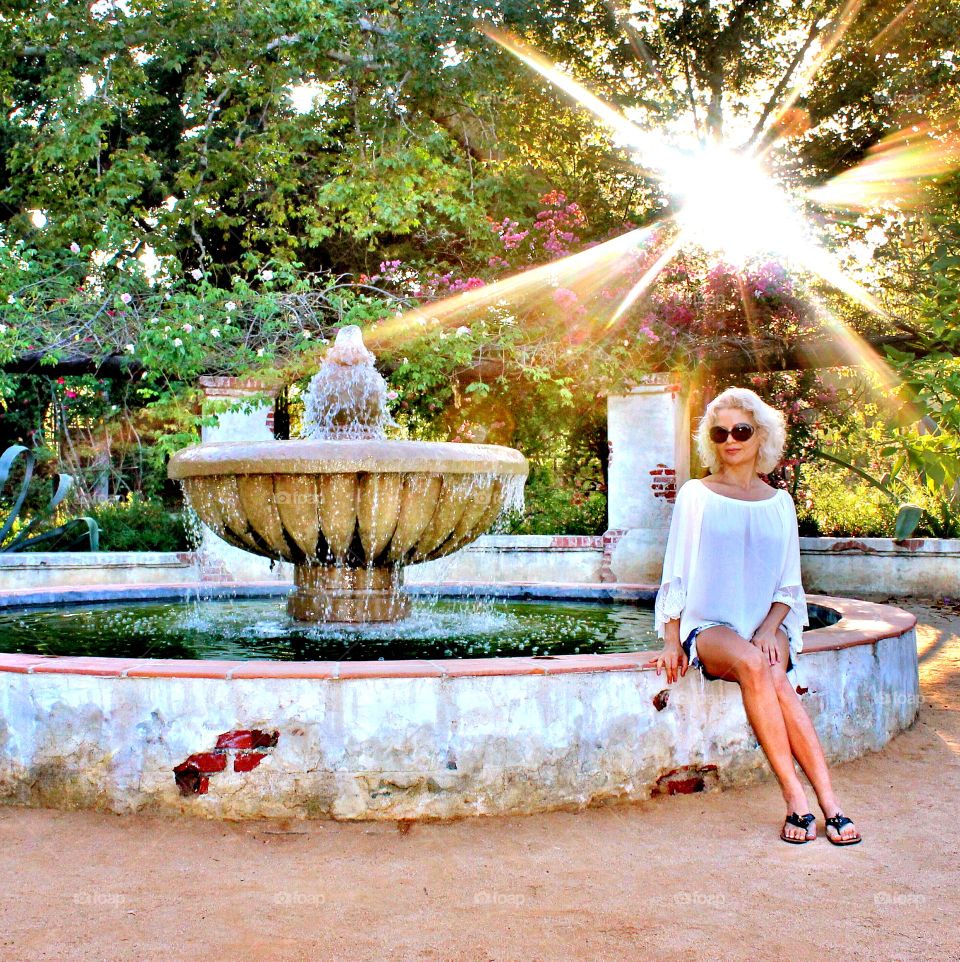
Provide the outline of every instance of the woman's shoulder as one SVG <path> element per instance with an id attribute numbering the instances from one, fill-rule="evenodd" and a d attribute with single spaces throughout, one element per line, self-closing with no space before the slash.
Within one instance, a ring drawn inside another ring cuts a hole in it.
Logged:
<path id="1" fill-rule="evenodd" d="M 684 482 L 677 490 L 676 498 L 682 495 L 687 496 L 700 493 L 703 489 L 703 485 L 701 479 L 691 477 Z"/>

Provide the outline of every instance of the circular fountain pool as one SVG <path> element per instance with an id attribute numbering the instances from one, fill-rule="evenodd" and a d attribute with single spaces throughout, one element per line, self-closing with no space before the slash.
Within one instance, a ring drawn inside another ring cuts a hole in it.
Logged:
<path id="1" fill-rule="evenodd" d="M 430 631 L 395 637 L 389 644 L 409 644 L 408 657 L 333 657 L 343 634 L 320 638 L 297 634 L 278 649 L 270 627 L 284 624 L 282 597 L 236 598 L 265 592 L 265 586 L 214 586 L 205 591 L 222 599 L 183 603 L 195 587 L 149 589 L 154 596 L 143 606 L 145 589 L 63 589 L 59 594 L 85 606 L 24 608 L 51 598 L 44 592 L 11 593 L 0 599 L 6 624 L 34 630 L 34 642 L 52 626 L 35 650 L 66 651 L 68 628 L 95 638 L 98 619 L 115 617 L 109 657 L 98 647 L 86 654 L 0 653 L 0 799 L 16 803 L 237 817 L 277 815 L 346 818 L 412 818 L 530 812 L 683 791 L 699 791 L 772 776 L 746 719 L 735 683 L 703 680 L 695 670 L 671 685 L 652 668 L 650 612 L 655 586 L 499 585 L 468 589 L 510 597 L 494 602 L 416 601 L 440 621 L 476 629 L 456 648 Z M 916 717 L 919 699 L 913 615 L 889 605 L 809 595 L 811 630 L 805 631 L 797 687 L 832 763 L 878 749 Z M 202 645 L 168 636 L 146 616 L 152 607 L 182 628 L 215 610 L 222 636 Z M 230 631 L 251 615 L 257 637 L 240 649 Z M 522 649 L 509 656 L 510 626 L 530 625 Z M 154 629 L 158 657 L 144 657 L 142 641 Z M 309 644 L 331 653 L 323 660 L 306 660 Z M 524 599 L 532 593 L 550 597 L 537 607 Z"/>
<path id="2" fill-rule="evenodd" d="M 289 616 L 281 599 L 271 598 L 226 598 L 178 601 L 102 602 L 87 606 L 63 605 L 0 611 L 0 652 L 69 656 L 194 659 L 263 659 L 281 661 L 368 661 L 425 658 L 434 659 L 595 654 L 659 649 L 651 609 L 634 604 L 545 600 L 475 599 L 417 599 L 409 616 L 397 622 L 367 624 L 298 622 Z"/>

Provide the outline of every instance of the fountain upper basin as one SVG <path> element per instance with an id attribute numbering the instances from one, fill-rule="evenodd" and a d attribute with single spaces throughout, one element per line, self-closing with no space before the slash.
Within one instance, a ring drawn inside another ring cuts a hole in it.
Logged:
<path id="1" fill-rule="evenodd" d="M 236 547 L 296 565 L 295 587 L 287 608 L 297 620 L 380 621 L 403 617 L 410 608 L 400 589 L 402 565 L 436 559 L 459 549 L 486 531 L 508 503 L 517 500 L 529 468 L 526 459 L 517 450 L 493 445 L 374 440 L 308 440 L 208 443 L 176 453 L 168 466 L 169 477 L 182 482 L 187 499 L 200 518 L 219 536 Z"/>

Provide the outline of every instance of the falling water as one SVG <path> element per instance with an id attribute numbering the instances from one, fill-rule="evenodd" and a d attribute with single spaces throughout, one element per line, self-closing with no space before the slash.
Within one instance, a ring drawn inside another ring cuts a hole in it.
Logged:
<path id="1" fill-rule="evenodd" d="M 374 366 L 375 356 L 364 346 L 360 327 L 352 325 L 340 329 L 319 370 L 310 381 L 306 393 L 302 437 L 315 439 L 382 440 L 386 439 L 386 428 L 397 426 L 386 405 L 387 383 Z"/>

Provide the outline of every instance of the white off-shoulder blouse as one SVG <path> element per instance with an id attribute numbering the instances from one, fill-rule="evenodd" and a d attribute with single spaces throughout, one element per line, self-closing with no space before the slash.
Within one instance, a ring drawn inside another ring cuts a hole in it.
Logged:
<path id="1" fill-rule="evenodd" d="M 779 488 L 773 496 L 760 501 L 746 501 L 719 494 L 698 479 L 688 479 L 676 494 L 660 584 L 654 605 L 657 636 L 664 639 L 666 622 L 679 617 L 681 642 L 699 625 L 727 623 L 748 640 L 769 612 L 772 602 L 782 601 L 791 607 L 782 624 L 788 637 L 794 669 L 803 644 L 802 631 L 809 623 L 806 601 L 801 579 L 798 526 L 794 502 L 787 491 Z M 694 637 L 689 656 L 691 667 L 697 663 Z"/>

